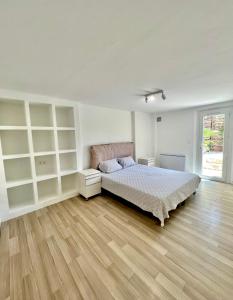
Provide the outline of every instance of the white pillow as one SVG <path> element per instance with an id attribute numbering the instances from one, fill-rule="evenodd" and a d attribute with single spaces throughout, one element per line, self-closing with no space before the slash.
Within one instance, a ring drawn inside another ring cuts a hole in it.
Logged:
<path id="1" fill-rule="evenodd" d="M 127 156 L 129 157 L 118 158 L 118 161 L 120 165 L 124 168 L 126 168 L 136 164 L 132 157 L 131 156 Z"/>
<path id="2" fill-rule="evenodd" d="M 116 159 L 110 159 L 112 160 L 107 160 L 102 162 L 99 164 L 99 168 L 102 172 L 107 173 L 111 173 L 122 169 L 122 166 L 118 163 Z"/>

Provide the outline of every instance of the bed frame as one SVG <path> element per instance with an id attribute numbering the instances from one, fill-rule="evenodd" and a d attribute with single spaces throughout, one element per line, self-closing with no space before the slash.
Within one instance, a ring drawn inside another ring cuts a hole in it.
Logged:
<path id="1" fill-rule="evenodd" d="M 90 147 L 91 163 L 91 167 L 95 169 L 98 169 L 99 165 L 102 161 L 123 157 L 130 156 L 134 157 L 134 143 L 132 142 L 126 142 L 122 143 L 114 143 L 106 144 L 94 145 Z M 161 227 L 165 226 L 164 225 L 164 221 L 165 220 L 161 221 Z M 185 200 L 184 201 L 179 205 L 183 205 Z M 123 200 L 125 200 L 131 203 L 132 202 L 125 199 Z"/>

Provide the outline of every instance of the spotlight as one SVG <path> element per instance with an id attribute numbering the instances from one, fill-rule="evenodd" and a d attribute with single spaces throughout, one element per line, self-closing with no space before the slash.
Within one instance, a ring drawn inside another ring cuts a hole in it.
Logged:
<path id="1" fill-rule="evenodd" d="M 164 100 L 166 100 L 166 97 L 164 91 L 161 89 L 156 89 L 156 90 L 152 92 L 149 92 L 146 94 L 140 96 L 144 96 L 145 98 L 145 103 L 149 103 L 148 102 L 155 99 L 155 95 L 160 94 L 161 94 L 161 98 Z"/>
<path id="2" fill-rule="evenodd" d="M 156 97 L 154 96 L 156 95 L 152 94 L 148 96 L 148 100 L 150 101 L 154 101 Z"/>

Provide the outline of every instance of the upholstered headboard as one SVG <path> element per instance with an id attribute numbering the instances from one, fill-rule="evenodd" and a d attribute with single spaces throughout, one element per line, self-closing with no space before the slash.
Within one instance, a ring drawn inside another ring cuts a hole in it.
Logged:
<path id="1" fill-rule="evenodd" d="M 106 144 L 94 145 L 90 147 L 91 161 L 91 167 L 95 169 L 98 169 L 99 163 L 103 161 L 115 158 L 117 158 L 129 156 L 134 156 L 134 143 L 132 142 L 125 142 L 123 143 L 116 143 Z"/>

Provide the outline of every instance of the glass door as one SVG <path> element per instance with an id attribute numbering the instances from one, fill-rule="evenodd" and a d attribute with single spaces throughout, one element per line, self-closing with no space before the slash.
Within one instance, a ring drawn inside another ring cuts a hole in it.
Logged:
<path id="1" fill-rule="evenodd" d="M 200 122 L 200 126 L 199 157 L 199 172 L 202 177 L 210 179 L 224 181 L 226 180 L 227 170 L 226 158 L 227 158 L 228 141 L 227 141 L 229 121 L 229 111 L 209 111 L 201 113 Z"/>

